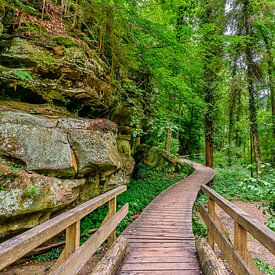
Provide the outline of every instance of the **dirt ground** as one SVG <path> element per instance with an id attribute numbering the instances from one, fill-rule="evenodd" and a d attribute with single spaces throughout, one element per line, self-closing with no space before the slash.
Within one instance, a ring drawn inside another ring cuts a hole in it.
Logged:
<path id="1" fill-rule="evenodd" d="M 26 261 L 26 262 L 16 265 L 12 266 L 5 270 L 1 272 L 0 273 L 2 275 L 45 275 L 49 274 L 50 270 L 54 265 L 55 261 L 49 262 L 42 262 Z M 78 274 L 79 275 L 84 275 L 91 274 L 92 271 L 96 265 L 104 255 L 101 251 L 92 257 Z"/>
<path id="2" fill-rule="evenodd" d="M 275 256 L 261 244 L 253 237 L 249 234 L 248 237 L 248 248 L 252 257 L 254 258 L 258 258 L 270 264 L 275 267 Z M 255 203 L 239 201 L 233 201 L 234 204 L 246 212 L 254 218 L 258 220 L 260 222 L 264 224 L 264 223 L 268 217 L 262 213 L 261 209 L 258 209 L 258 205 L 261 203 Z M 230 238 L 233 242 L 234 224 L 232 218 L 225 213 L 222 209 L 217 206 L 217 213 L 219 217 L 224 225 L 226 230 L 229 234 Z"/>

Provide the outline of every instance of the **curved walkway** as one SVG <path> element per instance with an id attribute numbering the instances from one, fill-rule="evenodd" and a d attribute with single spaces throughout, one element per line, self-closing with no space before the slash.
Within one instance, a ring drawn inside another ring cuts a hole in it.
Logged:
<path id="1" fill-rule="evenodd" d="M 129 239 L 129 244 L 128 253 L 123 261 L 122 266 L 118 274 L 158 274 L 165 275 L 184 274 L 189 275 L 196 274 L 200 274 L 200 269 L 198 260 L 196 256 L 195 241 L 192 230 L 192 208 L 200 188 L 200 184 L 206 184 L 213 178 L 215 174 L 213 170 L 202 165 L 198 164 L 193 164 L 196 171 L 191 175 L 164 191 L 149 204 L 141 214 L 122 234 Z"/>

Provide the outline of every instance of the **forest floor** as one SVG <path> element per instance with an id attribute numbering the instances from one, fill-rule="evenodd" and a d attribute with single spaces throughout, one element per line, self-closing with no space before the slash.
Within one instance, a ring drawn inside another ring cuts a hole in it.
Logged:
<path id="1" fill-rule="evenodd" d="M 27 261 L 20 263 L 22 264 L 16 264 L 12 266 L 1 272 L 0 273 L 2 275 L 45 275 L 49 274 L 49 272 L 54 265 L 56 261 L 42 262 L 35 261 L 29 260 L 25 260 Z M 101 252 L 96 253 L 86 264 L 78 274 L 79 275 L 86 275 L 91 274 L 92 271 L 96 265 L 102 258 L 104 255 L 104 251 L 99 251 Z"/>
<path id="2" fill-rule="evenodd" d="M 275 256 L 255 239 L 254 237 L 249 234 L 248 237 L 248 248 L 253 258 L 258 258 L 269 264 L 274 266 L 275 260 Z M 232 201 L 235 205 L 243 210 L 263 224 L 264 224 L 268 216 L 262 213 L 262 211 L 258 208 L 259 202 L 246 202 L 238 200 L 236 201 Z M 217 206 L 217 213 L 218 215 L 225 227 L 227 232 L 228 232 L 231 240 L 233 241 L 234 234 L 234 223 L 231 217 L 224 212 L 221 208 Z"/>

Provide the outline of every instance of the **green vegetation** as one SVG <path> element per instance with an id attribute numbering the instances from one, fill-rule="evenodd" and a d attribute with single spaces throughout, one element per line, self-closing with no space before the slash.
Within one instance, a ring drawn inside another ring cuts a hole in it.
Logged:
<path id="1" fill-rule="evenodd" d="M 72 40 L 68 37 L 64 36 L 56 36 L 52 38 L 53 44 L 56 45 L 60 45 L 66 47 L 78 46 L 78 43 Z"/>
<path id="2" fill-rule="evenodd" d="M 272 265 L 266 263 L 258 258 L 255 259 L 256 264 L 259 268 L 262 273 L 263 271 L 263 275 L 264 274 L 274 275 L 275 273 L 275 268 L 273 267 L 272 266 Z"/>
<path id="3" fill-rule="evenodd" d="M 33 186 L 28 187 L 25 191 L 24 194 L 26 197 L 32 197 L 30 198 L 37 196 L 39 194 L 39 190 L 35 187 Z"/>
<path id="4" fill-rule="evenodd" d="M 16 76 L 19 77 L 20 80 L 32 80 L 33 78 L 31 74 L 24 70 L 20 70 L 16 72 Z"/>

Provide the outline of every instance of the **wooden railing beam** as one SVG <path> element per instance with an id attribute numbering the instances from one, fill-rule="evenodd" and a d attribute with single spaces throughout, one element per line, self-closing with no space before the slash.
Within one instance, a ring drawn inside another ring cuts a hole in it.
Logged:
<path id="1" fill-rule="evenodd" d="M 49 220 L 29 230 L 24 233 L 14 237 L 0 244 L 0 271 L 22 257 L 29 252 L 61 232 L 72 225 L 80 221 L 84 217 L 92 212 L 99 207 L 103 205 L 115 197 L 124 192 L 128 188 L 125 186 L 120 186 L 103 194 L 80 205 Z"/>

